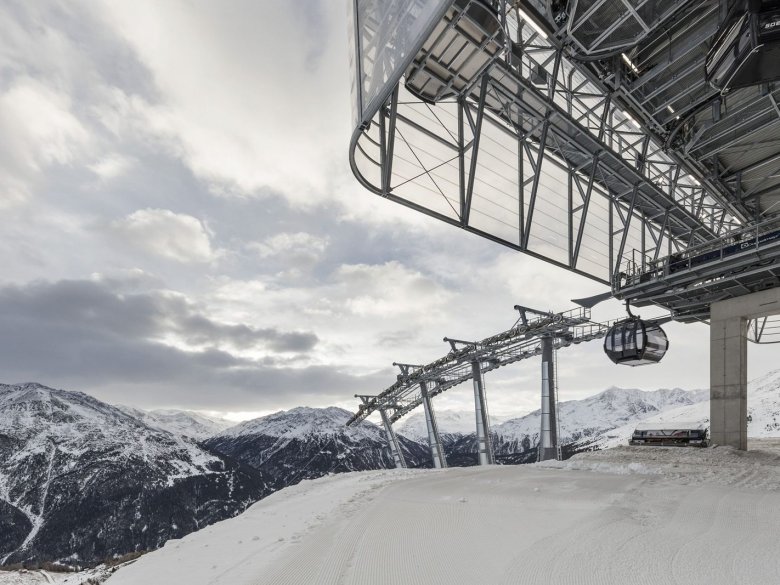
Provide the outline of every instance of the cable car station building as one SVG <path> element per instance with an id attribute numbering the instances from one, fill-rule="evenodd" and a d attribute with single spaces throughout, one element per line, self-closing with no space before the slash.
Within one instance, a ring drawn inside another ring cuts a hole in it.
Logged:
<path id="1" fill-rule="evenodd" d="M 351 0 L 351 17 L 354 130 L 348 154 L 354 175 L 368 191 L 500 244 L 603 283 L 609 296 L 636 307 L 658 306 L 679 322 L 710 323 L 711 443 L 747 448 L 747 342 L 773 342 L 771 317 L 780 311 L 780 0 L 418 0 Z M 422 403 L 433 445 L 438 441 L 432 397 L 457 383 L 473 379 L 480 462 L 491 462 L 482 376 L 493 368 L 536 355 L 542 356 L 542 422 L 539 457 L 556 456 L 554 350 L 592 339 L 604 339 L 605 352 L 615 364 L 646 365 L 660 361 L 669 345 L 660 323 L 630 317 L 617 324 L 592 323 L 585 299 L 583 312 L 541 313 L 521 307 L 521 325 L 480 342 L 451 342 L 450 354 L 430 365 L 403 365 L 397 382 L 375 396 L 364 396 L 353 422 L 379 411 L 393 446 L 392 423 Z"/>

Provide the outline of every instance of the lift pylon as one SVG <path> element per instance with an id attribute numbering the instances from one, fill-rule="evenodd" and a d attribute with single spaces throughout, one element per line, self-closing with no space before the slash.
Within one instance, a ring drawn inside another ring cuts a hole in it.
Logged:
<path id="1" fill-rule="evenodd" d="M 427 429 L 429 442 L 434 468 L 443 468 L 447 467 L 446 459 L 444 453 L 437 422 L 430 395 L 428 391 L 427 383 L 423 381 L 420 385 Z"/>
<path id="2" fill-rule="evenodd" d="M 406 468 L 407 466 L 404 456 L 400 447 L 400 443 L 394 430 L 386 409 L 380 409 L 380 414 L 395 465 L 396 468 Z"/>

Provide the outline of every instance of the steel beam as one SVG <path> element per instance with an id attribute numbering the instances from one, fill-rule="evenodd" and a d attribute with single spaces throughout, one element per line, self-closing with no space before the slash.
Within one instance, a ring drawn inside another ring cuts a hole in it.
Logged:
<path id="1" fill-rule="evenodd" d="M 556 458 L 558 442 L 557 431 L 557 405 L 555 399 L 555 371 L 553 357 L 554 346 L 552 337 L 543 337 L 541 341 L 542 347 L 542 372 L 541 395 L 541 426 L 538 446 L 537 461 L 542 461 Z"/>
<path id="2" fill-rule="evenodd" d="M 380 408 L 379 410 L 387 438 L 390 449 L 396 468 L 406 468 L 407 466 L 404 456 L 400 447 L 400 443 L 394 430 L 389 416 L 385 408 Z"/>
<path id="3" fill-rule="evenodd" d="M 478 456 L 480 465 L 487 465 L 495 463 L 490 434 L 490 427 L 483 378 L 479 361 L 473 361 L 471 362 L 475 402 L 476 430 L 476 437 Z"/>
<path id="4" fill-rule="evenodd" d="M 420 385 L 427 429 L 430 449 L 434 468 L 446 468 L 447 466 L 434 409 L 428 389 L 427 382 L 421 380 Z"/>
<path id="5" fill-rule="evenodd" d="M 471 203 L 473 194 L 475 177 L 476 177 L 480 138 L 482 134 L 481 128 L 484 115 L 485 100 L 487 93 L 487 86 L 488 78 L 484 75 L 480 88 L 480 96 L 478 100 L 478 108 L 472 148 L 471 161 L 468 177 L 468 182 L 465 194 L 465 201 L 462 202 L 461 217 L 461 221 L 464 226 L 468 225 L 471 209 Z"/>

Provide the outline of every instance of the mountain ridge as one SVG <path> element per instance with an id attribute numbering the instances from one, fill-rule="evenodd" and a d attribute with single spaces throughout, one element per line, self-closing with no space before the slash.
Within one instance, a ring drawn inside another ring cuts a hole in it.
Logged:
<path id="1" fill-rule="evenodd" d="M 232 421 L 204 415 L 194 411 L 175 409 L 162 409 L 146 410 L 124 405 L 116 405 L 117 408 L 141 420 L 149 426 L 193 439 L 197 441 L 202 441 L 234 425 Z"/>
<path id="2" fill-rule="evenodd" d="M 0 499 L 5 517 L 12 516 L 15 529 L 0 537 L 0 564 L 27 561 L 31 559 L 70 560 L 75 564 L 95 562 L 113 555 L 154 548 L 173 537 L 179 537 L 199 527 L 236 514 L 270 491 L 260 473 L 199 445 L 194 440 L 152 427 L 122 410 L 83 393 L 55 389 L 36 383 L 10 385 L 0 384 Z"/>
<path id="3" fill-rule="evenodd" d="M 109 405 L 86 393 L 55 389 L 34 382 L 12 385 L 0 384 L 0 564 L 37 559 L 89 564 L 117 554 L 156 548 L 170 538 L 178 538 L 215 521 L 238 514 L 251 503 L 288 485 L 334 473 L 394 467 L 383 429 L 369 420 L 346 428 L 351 412 L 337 407 L 296 407 L 226 427 L 201 441 L 191 435 L 203 421 L 184 411 L 150 411 Z M 677 388 L 648 391 L 611 387 L 582 400 L 563 401 L 559 405 L 564 454 L 624 444 L 637 421 L 696 419 L 709 416 L 707 390 L 688 391 Z M 493 425 L 492 437 L 499 464 L 535 462 L 540 419 L 537 411 Z M 749 396 L 750 428 L 764 436 L 780 436 L 780 373 L 779 369 L 751 382 Z M 473 412 L 464 411 L 451 418 L 443 410 L 439 420 L 449 465 L 471 465 L 477 462 L 474 434 L 461 432 L 473 425 Z M 425 434 L 419 443 L 403 435 L 404 423 L 395 425 L 409 467 L 430 467 L 430 455 Z M 448 429 L 448 418 L 461 427 Z"/>
<path id="4" fill-rule="evenodd" d="M 382 428 L 366 420 L 348 427 L 346 423 L 353 413 L 338 407 L 313 408 L 309 407 L 296 407 L 285 411 L 281 411 L 241 423 L 206 440 L 204 444 L 214 450 L 229 456 L 274 478 L 275 485 L 288 486 L 305 479 L 313 479 L 331 473 L 395 467 Z M 409 465 L 415 467 L 429 466 L 427 448 L 404 437 L 399 437 L 400 444 Z"/>

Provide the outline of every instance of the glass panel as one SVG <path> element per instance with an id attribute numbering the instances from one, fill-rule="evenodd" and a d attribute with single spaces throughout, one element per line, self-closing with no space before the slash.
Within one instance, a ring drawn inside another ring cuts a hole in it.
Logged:
<path id="1" fill-rule="evenodd" d="M 665 334 L 661 328 L 657 326 L 647 327 L 647 342 L 648 348 L 658 351 L 663 355 L 668 347 L 668 340 Z"/>
<path id="2" fill-rule="evenodd" d="M 634 354 L 636 347 L 635 341 L 636 325 L 634 322 L 629 322 L 624 325 L 624 351 Z"/>
<path id="3" fill-rule="evenodd" d="M 623 332 L 622 328 L 620 326 L 616 326 L 613 332 L 614 351 L 619 352 L 623 352 L 623 342 L 622 338 Z"/>
<path id="4" fill-rule="evenodd" d="M 359 76 L 356 37 L 356 29 L 357 25 L 355 8 L 356 4 L 356 0 L 348 0 L 348 22 L 347 26 L 349 49 L 350 92 L 351 96 L 352 116 L 353 128 L 357 128 L 360 124 L 363 111 L 358 90 L 358 85 L 357 81 Z"/>
<path id="5" fill-rule="evenodd" d="M 359 103 L 361 122 L 371 118 L 374 112 L 396 84 L 434 24 L 440 20 L 445 10 L 453 0 L 357 0 L 357 38 L 359 59 L 358 68 L 360 91 Z"/>

